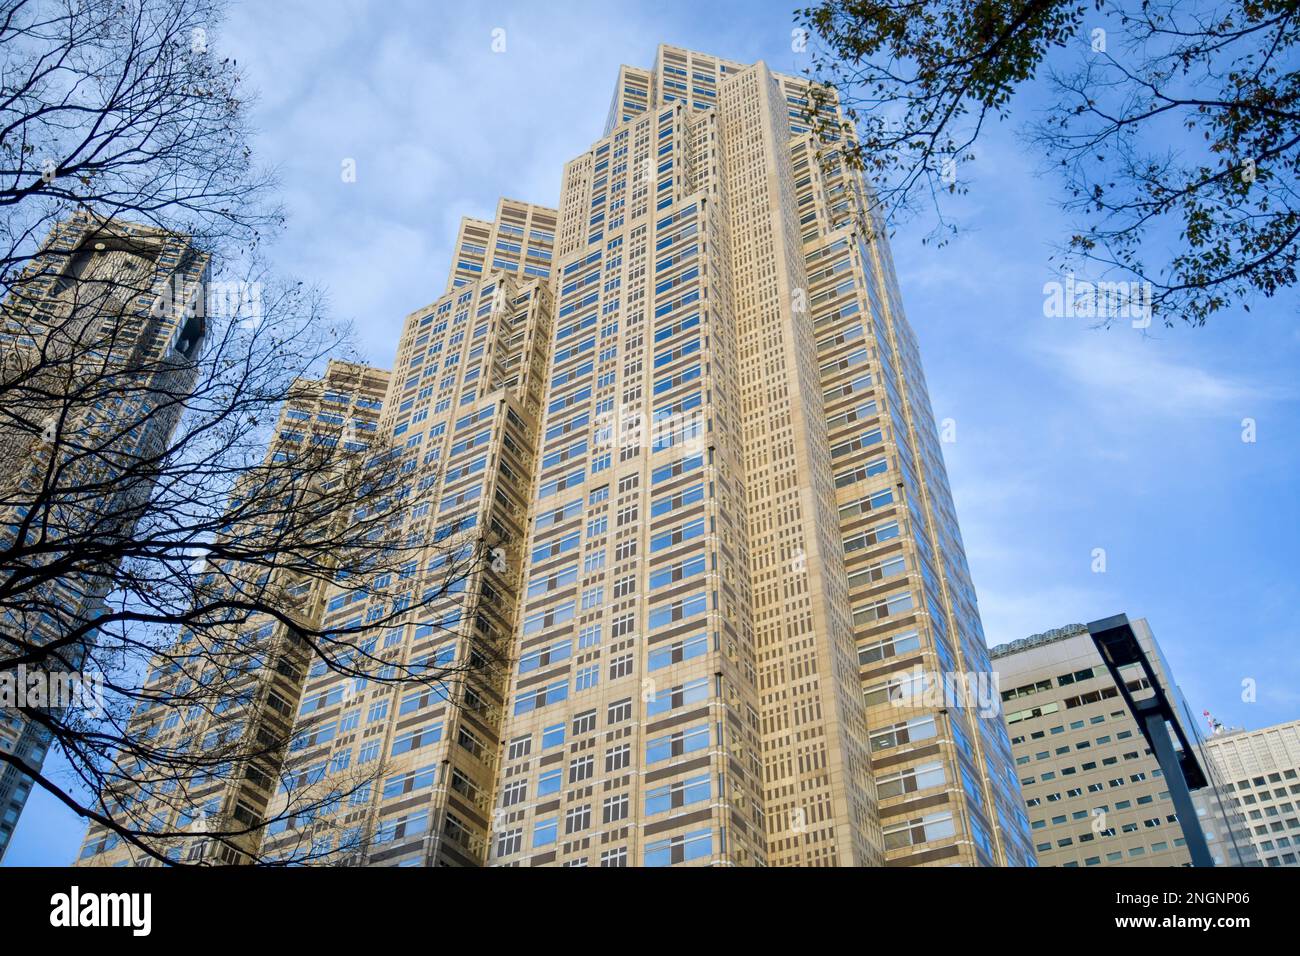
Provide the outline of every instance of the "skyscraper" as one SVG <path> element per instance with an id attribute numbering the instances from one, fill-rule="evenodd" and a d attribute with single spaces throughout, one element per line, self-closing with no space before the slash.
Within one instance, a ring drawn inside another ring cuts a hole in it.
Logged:
<path id="1" fill-rule="evenodd" d="M 287 627 L 267 613 L 253 613 L 217 630 L 218 640 L 183 629 L 176 644 L 153 659 L 125 737 L 184 754 L 189 741 L 204 755 L 192 763 L 181 757 L 129 773 L 101 798 L 116 808 L 116 818 L 137 831 L 168 834 L 150 840 L 151 849 L 171 862 L 239 864 L 259 854 L 264 834 L 251 826 L 268 816 L 286 773 L 293 773 L 283 743 L 290 739 L 313 654 L 303 642 L 293 640 Z M 346 443 L 345 451 L 362 451 L 375 431 L 389 381 L 387 371 L 332 359 L 319 380 L 296 380 L 281 411 L 266 456 L 265 470 L 244 473 L 234 498 L 280 492 L 290 479 L 300 482 L 315 478 L 324 468 L 278 466 L 299 447 Z M 264 567 L 227 559 L 220 568 L 210 565 L 202 580 L 237 586 L 283 587 L 294 603 L 282 611 L 309 632 L 319 630 L 326 611 L 326 582 L 282 567 L 265 583 L 236 579 L 259 578 Z M 86 865 L 151 864 L 155 859 L 99 823 L 89 826 L 77 863 Z M 282 516 L 259 506 L 249 514 L 234 506 L 227 513 L 227 540 L 248 547 L 269 519 Z M 242 746 L 240 740 L 265 741 L 265 746 Z M 315 806 L 310 795 L 298 795 L 299 803 Z M 238 834 L 216 840 L 207 835 L 215 832 Z"/>
<path id="2" fill-rule="evenodd" d="M 393 372 L 331 362 L 324 379 L 283 409 L 270 457 L 310 438 L 378 435 L 401 482 L 365 502 L 371 513 L 392 517 L 385 529 L 412 545 L 403 567 L 364 579 L 339 576 L 304 601 L 313 628 L 337 635 L 333 665 L 286 640 L 285 627 L 254 621 L 247 626 L 261 659 L 280 661 L 284 647 L 296 654 L 290 668 L 239 677 L 239 705 L 212 721 L 171 731 L 200 739 L 234 723 L 242 736 L 263 730 L 291 742 L 250 779 L 241 760 L 194 783 L 185 799 L 164 800 L 167 830 L 193 829 L 193 838 L 163 841 L 166 856 L 237 863 L 259 858 L 324 865 L 480 865 L 485 862 L 504 688 L 511 648 L 520 561 L 551 322 L 551 296 L 546 276 L 554 240 L 555 211 L 503 198 L 493 221 L 463 220 L 446 294 L 406 319 Z M 95 865 L 142 856 L 118 844 L 114 836 L 91 829 L 82 859 Z M 262 831 L 218 844 L 203 834 L 260 819 L 270 821 Z M 436 686 L 399 680 L 404 675 L 439 674 Z M 159 673 L 160 687 L 174 686 L 175 674 Z M 144 718 L 163 722 L 166 712 Z"/>
<path id="3" fill-rule="evenodd" d="M 381 581 L 373 596 L 342 581 L 327 594 L 324 624 L 353 629 L 409 603 L 422 609 L 404 626 L 376 629 L 363 648 L 381 660 L 379 676 L 405 671 L 446 675 L 436 687 L 373 681 L 316 664 L 308 674 L 299 707 L 293 758 L 303 777 L 328 791 L 341 771 L 353 773 L 353 782 L 332 812 L 278 821 L 267 836 L 266 855 L 294 858 L 309 843 L 311 859 L 357 865 L 480 865 L 485 862 L 505 684 L 512 648 L 521 553 L 536 459 L 537 433 L 551 333 L 552 299 L 548 278 L 555 226 L 555 211 L 503 198 L 491 223 L 467 219 L 461 225 L 447 293 L 406 320 L 378 429 L 410 466 L 409 477 L 390 497 L 407 501 L 401 534 L 427 542 L 427 550 L 392 582 Z M 490 549 L 484 562 L 473 560 L 482 542 Z"/>
<path id="4" fill-rule="evenodd" d="M 182 236 L 139 225 L 78 214 L 54 228 L 38 254 L 12 284 L 0 318 L 0 442 L 0 542 L 12 575 L 59 559 L 57 541 L 79 542 L 92 521 L 100 538 L 130 535 L 138 506 L 151 492 L 154 460 L 166 447 L 197 374 L 193 360 L 204 336 L 204 319 L 185 306 L 203 292 L 209 258 Z M 0 658 L 40 658 L 39 645 L 81 633 L 100 611 L 109 577 L 91 572 L 61 575 L 36 591 L 11 595 L 0 618 Z M 50 737 L 44 727 L 15 711 L 0 714 L 0 747 L 36 770 L 42 767 Z M 0 767 L 0 857 L 4 852 L 31 788 L 32 777 L 11 763 Z M 38 667 L 67 674 L 79 671 L 93 631 Z"/>
<path id="5" fill-rule="evenodd" d="M 808 133 L 806 80 L 662 45 L 652 69 L 622 68 L 603 138 L 565 168 L 556 256 L 556 323 L 529 540 L 516 672 L 511 682 L 492 861 L 513 864 L 1027 864 L 1033 861 L 1003 723 L 979 717 L 963 697 L 895 693 L 904 682 L 955 685 L 990 671 L 913 335 L 902 313 L 887 246 L 869 216 L 865 182 Z"/>

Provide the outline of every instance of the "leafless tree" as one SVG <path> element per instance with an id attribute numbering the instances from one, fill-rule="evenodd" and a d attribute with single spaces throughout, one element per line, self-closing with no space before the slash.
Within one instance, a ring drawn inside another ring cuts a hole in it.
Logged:
<path id="1" fill-rule="evenodd" d="M 434 525 L 409 491 L 436 483 L 438 462 L 379 434 L 375 375 L 354 352 L 348 327 L 327 318 L 320 293 L 268 272 L 258 248 L 280 223 L 272 175 L 256 166 L 248 146 L 247 99 L 234 64 L 214 54 L 221 5 L 203 0 L 11 0 L 0 5 L 0 292 L 0 678 L 18 682 L 78 674 L 103 681 L 94 708 L 36 701 L 3 709 L 14 747 L 0 750 L 3 779 L 44 789 L 92 823 L 91 843 L 118 843 L 135 858 L 167 862 L 260 861 L 263 834 L 280 821 L 318 815 L 372 782 L 382 767 L 332 776 L 327 788 L 295 759 L 293 740 L 313 733 L 311 718 L 295 721 L 304 677 L 315 668 L 366 681 L 419 684 L 458 700 L 480 701 L 478 672 L 498 665 L 502 651 L 489 633 L 462 659 L 405 661 L 386 651 L 381 636 L 418 619 L 447 634 L 473 615 L 499 563 L 488 530 Z M 333 601 L 367 609 L 365 617 L 328 615 Z M 277 862 L 311 862 L 310 845 Z M 37 758 L 49 747 L 61 756 L 47 768 Z"/>

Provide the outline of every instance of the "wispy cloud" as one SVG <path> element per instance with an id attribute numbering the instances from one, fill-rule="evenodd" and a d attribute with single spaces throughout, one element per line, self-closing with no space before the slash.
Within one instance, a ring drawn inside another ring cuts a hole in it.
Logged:
<path id="1" fill-rule="evenodd" d="M 1190 360 L 1183 360 L 1139 337 L 1111 331 L 1084 333 L 1073 337 L 1069 344 L 1039 345 L 1039 358 L 1062 377 L 1065 383 L 1074 386 L 1074 394 L 1097 409 L 1123 414 L 1183 418 L 1208 415 L 1241 415 L 1265 403 L 1292 397 L 1290 388 L 1251 380 L 1216 371 Z"/>

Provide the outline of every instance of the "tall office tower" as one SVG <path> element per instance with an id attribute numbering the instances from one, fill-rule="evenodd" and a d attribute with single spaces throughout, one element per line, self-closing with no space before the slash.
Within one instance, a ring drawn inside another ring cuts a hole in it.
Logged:
<path id="1" fill-rule="evenodd" d="M 358 582 L 338 582 L 326 597 L 324 625 L 353 629 L 413 607 L 406 622 L 375 630 L 363 649 L 382 661 L 377 678 L 408 672 L 450 675 L 432 686 L 386 682 L 314 665 L 302 693 L 290 773 L 301 786 L 340 792 L 337 806 L 276 823 L 267 838 L 266 854 L 296 857 L 309 845 L 312 860 L 359 865 L 477 865 L 485 863 L 508 658 L 511 653 L 518 580 L 551 332 L 552 298 L 546 277 L 531 275 L 554 241 L 555 211 L 504 201 L 490 234 L 507 257 L 522 242 L 530 252 L 503 266 L 495 257 L 482 276 L 459 285 L 406 320 L 378 431 L 398 441 L 405 481 L 387 497 L 405 503 L 400 534 L 427 547 L 395 581 L 374 581 L 374 594 Z M 526 222 L 524 237 L 511 229 Z"/>
<path id="2" fill-rule="evenodd" d="M 1225 781 L 1224 788 L 1235 807 L 1245 816 L 1250 840 L 1265 866 L 1300 866 L 1300 721 L 1291 721 L 1253 731 L 1233 730 L 1213 734 L 1205 740 L 1201 750 Z"/>
<path id="3" fill-rule="evenodd" d="M 287 624 L 261 612 L 210 632 L 183 631 L 177 644 L 153 660 L 143 686 L 145 698 L 130 719 L 126 736 L 162 748 L 193 740 L 212 764 L 185 774 L 166 762 L 141 768 L 101 795 L 117 818 L 137 829 L 191 835 L 153 839 L 151 848 L 169 861 L 242 863 L 259 853 L 262 834 L 244 831 L 263 818 L 284 778 L 286 749 L 312 657 L 307 646 L 293 637 Z M 345 461 L 335 454 L 300 467 L 288 464 L 301 449 L 340 447 L 361 454 L 374 434 L 389 382 L 387 371 L 331 359 L 321 379 L 296 381 L 280 411 L 263 469 L 247 472 L 235 493 L 225 540 L 235 542 L 236 550 L 256 552 L 268 522 L 288 517 L 259 506 L 243 512 L 238 503 L 252 495 L 285 495 L 286 486 L 323 477 Z M 319 630 L 325 611 L 325 586 L 321 578 L 290 567 L 276 568 L 265 581 L 261 562 L 224 561 L 208 569 L 202 580 L 225 587 L 285 594 L 283 613 L 309 634 Z M 78 859 L 80 866 L 151 865 L 156 859 L 99 824 L 90 825 Z M 216 840 L 205 835 L 215 832 L 238 834 Z"/>
<path id="4" fill-rule="evenodd" d="M 53 228 L 40 253 L 11 285 L 0 319 L 0 444 L 0 547 L 7 564 L 6 576 L 60 557 L 47 547 L 61 540 L 78 541 L 93 520 L 97 541 L 129 537 L 141 504 L 153 489 L 154 461 L 167 445 L 197 375 L 194 359 L 204 334 L 203 319 L 186 305 L 203 294 L 209 259 L 182 236 L 139 225 L 78 215 Z M 0 619 L 0 659 L 18 657 L 49 641 L 82 633 L 102 607 L 108 578 L 91 570 L 58 576 L 40 592 L 10 599 Z M 0 748 L 34 769 L 42 766 L 50 738 L 43 728 L 15 711 L 0 718 Z M 0 765 L 0 856 L 4 854 L 33 778 L 15 763 Z M 80 670 L 89 634 L 44 668 L 70 673 Z"/>
<path id="5" fill-rule="evenodd" d="M 294 593 L 294 612 L 309 629 L 335 635 L 331 665 L 294 641 L 275 622 L 249 621 L 235 645 L 259 665 L 236 673 L 223 692 L 237 705 L 191 719 L 147 708 L 133 722 L 219 746 L 229 738 L 290 742 L 203 775 L 186 792 L 128 806 L 129 813 L 168 829 L 192 829 L 192 838 L 158 842 L 167 858 L 239 863 L 258 856 L 319 865 L 475 865 L 484 862 L 506 669 L 502 665 L 510 650 L 524 527 L 551 331 L 551 295 L 547 282 L 556 212 L 503 198 L 493 221 L 463 220 L 446 295 L 407 318 L 393 373 L 332 361 L 320 383 L 300 383 L 282 413 L 267 462 L 322 441 L 364 451 L 375 434 L 387 450 L 366 460 L 399 476 L 366 513 L 339 516 L 353 522 L 383 520 L 383 533 L 401 538 L 412 557 L 396 574 L 345 575 Z M 92 828 L 81 855 L 88 864 L 149 861 L 100 828 Z M 170 657 L 150 675 L 150 685 L 178 700 L 187 690 Z M 217 840 L 210 833 L 270 820 L 255 833 Z"/>
<path id="6" fill-rule="evenodd" d="M 966 696 L 913 693 L 923 687 L 963 687 L 990 670 L 912 333 L 902 312 L 885 241 L 866 217 L 866 184 L 809 133 L 807 81 L 662 45 L 651 70 L 622 68 L 603 139 L 565 168 L 556 264 L 556 324 L 529 547 L 518 664 L 512 680 L 492 860 L 500 864 L 627 865 L 1033 864 L 1002 721 L 980 717 Z"/>
<path id="7" fill-rule="evenodd" d="M 999 671 L 1004 710 L 1041 866 L 1190 866 L 1191 858 L 1159 762 L 1146 742 L 1137 717 L 1129 710 L 1086 626 L 1071 625 L 995 647 L 990 654 Z M 1167 700 L 1177 703 L 1176 718 L 1190 741 L 1195 738 L 1171 672 L 1146 620 L 1134 620 L 1131 626 Z M 1145 677 L 1138 675 L 1126 683 L 1131 693 L 1138 698 L 1152 693 Z"/>

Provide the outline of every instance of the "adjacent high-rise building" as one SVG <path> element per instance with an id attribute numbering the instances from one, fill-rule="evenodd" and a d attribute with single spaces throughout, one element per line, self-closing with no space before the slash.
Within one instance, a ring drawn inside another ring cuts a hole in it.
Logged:
<path id="1" fill-rule="evenodd" d="M 1250 867 L 1262 865 L 1259 854 L 1250 838 L 1250 827 L 1247 817 L 1233 801 L 1226 785 L 1202 751 L 1201 763 L 1211 780 L 1210 785 L 1191 793 L 1192 802 L 1202 830 L 1213 865 L 1217 867 Z"/>
<path id="2" fill-rule="evenodd" d="M 139 505 L 153 489 L 154 462 L 166 448 L 197 375 L 194 359 L 205 332 L 202 311 L 186 307 L 204 292 L 209 258 L 184 237 L 144 226 L 78 214 L 54 228 L 40 251 L 14 282 L 0 312 L 0 461 L 0 541 L 11 563 L 7 575 L 57 559 L 59 540 L 75 548 L 93 521 L 98 540 L 129 537 Z M 34 670 L 73 675 L 80 670 L 111 576 L 90 571 L 62 575 L 37 591 L 13 595 L 0 617 L 0 658 L 30 659 Z M 0 748 L 39 771 L 51 738 L 44 727 L 15 710 L 0 712 Z M 0 765 L 0 858 L 4 853 L 33 783 L 31 775 L 13 763 Z M 76 638 L 55 660 L 41 659 L 40 644 Z"/>
<path id="3" fill-rule="evenodd" d="M 1129 709 L 1086 625 L 1071 625 L 995 647 L 990 654 L 999 674 L 1000 692 L 1040 866 L 1186 866 L 1192 861 L 1161 765 L 1145 739 L 1138 717 Z M 1200 828 L 1210 840 L 1217 865 L 1244 865 L 1234 841 L 1240 837 L 1232 814 L 1222 807 L 1211 774 L 1206 785 L 1196 791 L 1199 819 L 1188 824 Z M 1196 738 L 1170 668 L 1146 620 L 1131 621 L 1133 633 L 1189 741 Z M 1125 684 L 1135 699 L 1152 693 L 1146 677 L 1136 673 Z"/>
<path id="4" fill-rule="evenodd" d="M 407 318 L 392 373 L 332 361 L 320 383 L 301 383 L 282 411 L 268 460 L 320 439 L 381 446 L 398 481 L 362 505 L 375 514 L 393 516 L 383 530 L 408 544 L 403 566 L 363 579 L 340 575 L 331 584 L 316 583 L 297 609 L 308 629 L 337 636 L 331 664 L 294 642 L 277 622 L 253 620 L 243 628 L 256 643 L 235 642 L 277 666 L 237 677 L 238 706 L 184 727 L 165 709 L 151 708 L 135 720 L 160 722 L 166 733 L 219 742 L 224 727 L 289 743 L 255 761 L 237 760 L 223 773 L 200 775 L 181 800 L 172 793 L 132 811 L 138 816 L 163 808 L 157 829 L 194 832 L 192 837 L 157 841 L 168 858 L 238 864 L 254 858 L 320 865 L 483 865 L 486 856 L 505 682 L 511 653 L 524 535 L 551 329 L 551 292 L 544 272 L 554 243 L 555 212 L 503 199 L 494 221 L 483 225 L 494 252 L 485 260 L 476 219 L 462 222 L 455 263 L 488 263 L 485 276 L 453 276 L 448 293 Z M 94 865 L 149 858 L 93 827 L 81 857 Z M 235 839 L 211 840 L 205 833 L 235 829 L 260 818 L 269 825 Z M 172 667 L 152 673 L 150 686 L 166 693 L 181 676 Z M 433 684 L 401 679 L 423 674 L 440 675 Z M 134 729 L 158 740 L 147 726 Z"/>
<path id="5" fill-rule="evenodd" d="M 327 595 L 325 623 L 355 628 L 409 603 L 421 608 L 406 625 L 378 630 L 365 649 L 380 658 L 380 678 L 399 672 L 447 674 L 437 687 L 370 680 L 317 665 L 308 674 L 299 710 L 295 762 L 326 788 L 340 771 L 367 773 L 331 813 L 278 822 L 267 836 L 266 855 L 295 857 L 309 840 L 312 858 L 352 865 L 481 865 L 486 862 L 505 690 L 512 655 L 519 582 L 552 327 L 552 294 L 546 274 L 554 241 L 555 211 L 502 199 L 493 223 L 462 222 L 449 292 L 406 320 L 378 430 L 410 464 L 410 478 L 390 494 L 407 502 L 402 534 L 427 543 L 425 552 L 393 582 L 382 582 L 378 598 L 341 583 Z M 483 541 L 490 551 L 486 561 L 471 560 Z M 484 249 L 475 230 L 481 225 L 492 239 Z M 465 267 L 478 254 L 484 275 Z"/>
<path id="6" fill-rule="evenodd" d="M 1224 789 L 1239 812 L 1245 817 L 1250 840 L 1264 866 L 1300 866 L 1300 721 L 1291 721 L 1256 730 L 1228 730 L 1209 735 L 1201 750 L 1225 781 Z"/>
<path id="7" fill-rule="evenodd" d="M 260 611 L 210 630 L 183 629 L 176 644 L 154 657 L 124 736 L 162 753 L 174 750 L 178 758 L 121 775 L 101 797 L 114 811 L 114 817 L 140 833 L 163 835 L 143 837 L 158 856 L 151 856 L 99 823 L 89 826 L 77 863 L 87 865 L 149 865 L 159 857 L 175 862 L 240 864 L 260 854 L 264 834 L 254 825 L 272 814 L 285 776 L 292 773 L 286 742 L 290 740 L 309 668 L 321 665 L 305 642 L 295 640 L 286 622 Z M 333 454 L 300 467 L 285 463 L 302 448 L 325 447 L 361 454 L 375 433 L 390 377 L 387 371 L 332 359 L 319 380 L 296 380 L 280 412 L 262 469 L 246 472 L 233 497 L 237 503 L 251 496 L 285 495 L 286 485 L 315 480 L 344 460 Z M 280 613 L 308 633 L 319 633 L 326 614 L 326 585 L 320 576 L 282 567 L 266 580 L 260 563 L 225 558 L 207 566 L 202 582 L 252 593 L 283 593 L 287 600 Z M 223 538 L 245 551 L 268 524 L 288 517 L 276 507 L 233 505 L 226 515 L 228 526 Z M 200 759 L 186 760 L 187 747 L 198 747 Z M 314 808 L 318 802 L 297 794 L 299 802 Z M 212 839 L 211 832 L 235 835 Z"/>
<path id="8" fill-rule="evenodd" d="M 992 675 L 918 353 L 864 178 L 811 130 L 808 80 L 664 45 L 650 69 L 622 67 L 603 136 L 565 167 L 559 211 L 503 200 L 493 220 L 463 220 L 444 296 L 407 319 L 377 428 L 411 463 L 413 478 L 393 492 L 418 505 L 402 532 L 428 542 L 428 555 L 409 569 L 409 593 L 438 587 L 459 547 L 485 542 L 495 555 L 432 607 L 375 634 L 367 649 L 397 667 L 454 671 L 442 688 L 404 687 L 317 667 L 303 677 L 289 777 L 328 789 L 364 767 L 373 778 L 309 817 L 277 819 L 260 852 L 289 858 L 308 845 L 314 860 L 375 865 L 1034 865 L 1034 855 L 1004 722 L 979 694 Z M 323 622 L 367 622 L 385 611 L 354 582 L 339 582 L 324 595 Z"/>

